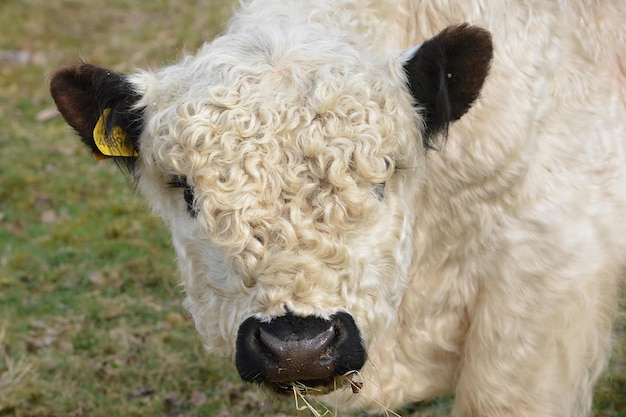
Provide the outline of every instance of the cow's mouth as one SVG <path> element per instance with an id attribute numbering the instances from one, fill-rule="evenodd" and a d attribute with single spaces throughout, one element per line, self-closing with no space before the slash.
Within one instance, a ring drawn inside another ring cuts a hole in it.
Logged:
<path id="1" fill-rule="evenodd" d="M 349 314 L 342 312 L 333 315 L 328 320 L 317 317 L 299 317 L 290 313 L 267 322 L 263 322 L 254 317 L 247 319 L 240 327 L 237 340 L 236 365 L 242 379 L 248 382 L 258 383 L 273 394 L 291 394 L 322 395 L 351 384 L 354 391 L 358 384 L 352 381 L 354 375 L 365 363 L 365 351 L 358 328 Z"/>
<path id="2" fill-rule="evenodd" d="M 344 387 L 347 383 L 343 378 L 337 377 L 332 378 L 320 379 L 304 381 L 284 382 L 267 382 L 262 385 L 268 389 L 271 393 L 282 395 L 292 395 L 295 393 L 305 395 L 322 395 L 327 394 L 337 389 Z"/>
<path id="3" fill-rule="evenodd" d="M 302 395 L 313 396 L 324 395 L 336 390 L 350 387 L 354 394 L 358 393 L 364 385 L 358 376 L 358 373 L 354 372 L 349 374 L 331 378 L 304 381 L 286 382 L 266 382 L 261 384 L 264 390 L 272 394 L 279 395 Z"/>

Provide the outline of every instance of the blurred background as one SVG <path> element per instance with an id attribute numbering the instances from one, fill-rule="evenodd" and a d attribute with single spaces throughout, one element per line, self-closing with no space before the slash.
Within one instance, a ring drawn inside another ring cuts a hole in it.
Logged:
<path id="1" fill-rule="evenodd" d="M 180 1 L 172 0 L 0 0 L 0 416 L 41 417 L 64 416 L 215 416 L 219 417 L 336 415 L 355 416 L 366 414 L 336 413 L 314 403 L 315 412 L 290 398 L 277 400 L 241 383 L 231 363 L 203 352 L 202 343 L 182 305 L 174 256 L 167 231 L 158 219 L 152 217 L 126 177 L 114 164 L 96 162 L 56 111 L 47 89 L 53 69 L 83 61 L 121 72 L 164 66 L 193 51 L 224 29 L 233 8 L 233 2 L 213 0 Z M 598 389 L 595 402 L 596 416 L 626 416 L 626 319 L 622 317 L 616 326 L 619 336 L 613 361 Z M 401 416 L 443 416 L 451 413 L 450 398 L 443 398 L 398 411 Z"/>

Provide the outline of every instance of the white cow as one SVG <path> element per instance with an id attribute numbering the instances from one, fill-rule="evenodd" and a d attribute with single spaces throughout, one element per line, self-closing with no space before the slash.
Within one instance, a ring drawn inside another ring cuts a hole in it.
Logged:
<path id="1" fill-rule="evenodd" d="M 611 350 L 611 329 L 626 259 L 626 8 L 624 0 L 289 0 L 245 0 L 226 33 L 173 66 L 124 76 L 88 64 L 61 69 L 54 75 L 50 88 L 60 111 L 98 158 L 111 158 L 129 168 L 150 204 L 171 229 L 186 293 L 185 302 L 208 349 L 232 357 L 242 378 L 276 392 L 324 393 L 329 404 L 350 408 L 396 407 L 454 390 L 454 414 L 465 417 L 587 416 L 590 412 L 593 386 L 606 364 Z"/>

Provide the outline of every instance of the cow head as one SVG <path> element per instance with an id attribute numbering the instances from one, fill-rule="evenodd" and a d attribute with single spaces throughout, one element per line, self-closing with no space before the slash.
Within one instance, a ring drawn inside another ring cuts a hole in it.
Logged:
<path id="1" fill-rule="evenodd" d="M 122 75 L 88 65 L 60 69 L 52 78 L 51 91 L 61 113 L 99 159 L 110 158 L 124 165 L 136 176 L 140 190 L 171 230 L 186 293 L 185 303 L 209 349 L 232 356 L 243 380 L 261 383 L 278 392 L 291 391 L 294 382 L 326 393 L 342 384 L 339 376 L 360 369 L 388 327 L 392 326 L 406 287 L 412 259 L 414 204 L 419 195 L 428 151 L 451 123 L 462 116 L 476 100 L 488 70 L 492 54 L 490 35 L 481 29 L 464 25 L 448 29 L 414 49 L 388 57 L 367 57 L 352 44 L 301 32 L 282 37 L 274 33 L 231 33 L 207 45 L 196 55 L 159 71 Z"/>

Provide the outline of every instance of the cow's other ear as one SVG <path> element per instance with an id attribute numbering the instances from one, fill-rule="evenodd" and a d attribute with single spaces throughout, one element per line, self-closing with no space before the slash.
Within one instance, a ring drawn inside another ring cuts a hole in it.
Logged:
<path id="1" fill-rule="evenodd" d="M 68 124 L 75 129 L 83 141 L 92 151 L 97 159 L 111 158 L 131 170 L 138 155 L 138 140 L 143 128 L 143 110 L 135 106 L 140 97 L 125 76 L 99 67 L 84 64 L 60 69 L 52 77 L 50 87 L 51 94 L 60 112 Z"/>
<path id="2" fill-rule="evenodd" d="M 426 148 L 434 147 L 435 137 L 442 132 L 445 136 L 449 123 L 457 120 L 467 112 L 478 96 L 489 69 L 493 54 L 493 48 L 490 33 L 481 28 L 465 24 L 447 28 L 433 38 L 425 42 L 414 51 L 403 66 L 408 79 L 408 85 L 417 105 L 421 108 L 425 127 L 424 144 Z"/>

